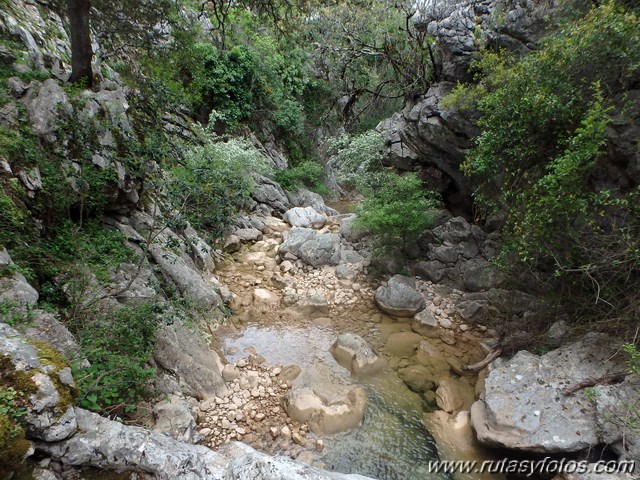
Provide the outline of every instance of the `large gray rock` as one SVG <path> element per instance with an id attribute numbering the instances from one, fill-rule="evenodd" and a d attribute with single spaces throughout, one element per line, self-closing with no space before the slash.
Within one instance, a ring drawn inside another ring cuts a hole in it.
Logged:
<path id="1" fill-rule="evenodd" d="M 330 434 L 349 430 L 359 425 L 363 420 L 367 402 L 367 396 L 362 386 L 349 386 L 333 384 L 322 384 L 311 387 L 296 388 L 288 392 L 283 399 L 283 407 L 289 416 L 295 421 L 308 423 L 311 430 L 318 434 L 325 433 Z"/>
<path id="2" fill-rule="evenodd" d="M 382 286 L 377 289 L 374 297 L 376 304 L 381 310 L 390 315 L 398 317 L 412 317 L 417 313 L 425 308 L 426 306 L 423 296 L 415 290 L 415 280 L 399 275 L 394 275 L 388 282 L 386 286 Z"/>
<path id="3" fill-rule="evenodd" d="M 183 393 L 196 398 L 203 399 L 213 396 L 224 396 L 228 391 L 221 374 L 223 366 L 217 353 L 209 348 L 196 330 L 178 322 L 170 325 L 163 325 L 156 334 L 156 348 L 154 352 L 154 359 L 161 367 L 172 375 Z"/>
<path id="4" fill-rule="evenodd" d="M 440 329 L 440 325 L 438 321 L 428 309 L 424 309 L 415 315 L 412 324 L 412 330 L 415 332 L 427 337 L 439 336 L 441 332 Z"/>
<path id="5" fill-rule="evenodd" d="M 337 265 L 340 261 L 341 247 L 339 234 L 319 234 L 310 229 L 298 227 L 293 227 L 290 231 L 288 237 L 280 246 L 278 250 L 280 255 L 290 253 L 312 266 L 316 268 L 325 265 Z"/>
<path id="6" fill-rule="evenodd" d="M 256 451 L 243 443 L 229 442 L 216 452 L 200 445 L 190 445 L 165 435 L 138 427 L 133 427 L 101 417 L 96 414 L 77 408 L 75 413 L 78 420 L 79 432 L 69 439 L 54 443 L 38 442 L 37 450 L 66 465 L 81 467 L 91 467 L 114 472 L 131 471 L 150 475 L 159 480 L 295 480 L 299 479 L 314 480 L 367 479 L 358 475 L 346 475 L 319 470 L 284 457 L 272 457 Z"/>
<path id="7" fill-rule="evenodd" d="M 147 261 L 140 265 L 129 263 L 120 264 L 110 277 L 111 290 L 116 293 L 115 298 L 122 303 L 150 302 L 157 298 L 158 293 L 155 288 L 160 284 Z"/>
<path id="8" fill-rule="evenodd" d="M 254 451 L 238 458 L 231 463 L 227 472 L 227 480 L 337 480 L 341 479 L 348 480 L 366 480 L 368 477 L 330 472 L 325 470 L 319 470 L 310 466 L 301 464 L 286 457 L 271 457 L 263 453 Z"/>
<path id="9" fill-rule="evenodd" d="M 557 4 L 556 2 L 543 2 L 512 0 L 503 1 L 491 0 L 431 0 L 418 3 L 417 26 L 436 38 L 436 46 L 441 58 L 441 76 L 449 80 L 461 80 L 467 78 L 467 71 L 473 55 L 484 45 L 489 44 L 514 51 L 528 51 L 535 48 L 536 42 L 547 32 L 546 28 Z"/>
<path id="10" fill-rule="evenodd" d="M 485 390 L 480 400 L 475 403 L 471 410 L 471 419 L 479 440 L 486 444 L 520 450 L 540 452 L 570 452 L 582 450 L 601 443 L 605 443 L 596 416 L 596 404 L 585 395 L 584 390 L 567 396 L 563 393 L 563 389 L 588 381 L 594 381 L 607 375 L 626 371 L 625 359 L 618 355 L 620 345 L 603 334 L 591 333 L 574 343 L 540 356 L 524 351 L 519 352 L 510 360 L 496 363 L 485 382 Z M 606 444 L 615 439 L 608 437 Z M 617 433 L 620 437 L 623 433 L 618 429 Z"/>
<path id="11" fill-rule="evenodd" d="M 27 322 L 22 323 L 16 327 L 29 339 L 46 343 L 64 355 L 69 361 L 87 365 L 87 361 L 83 358 L 80 347 L 76 339 L 73 335 L 53 314 L 38 310 L 33 310 Z"/>
<path id="12" fill-rule="evenodd" d="M 318 212 L 328 216 L 338 215 L 340 213 L 333 208 L 326 206 L 322 197 L 323 196 L 305 189 L 300 189 L 295 192 L 287 192 L 287 196 L 289 199 L 292 206 L 301 207 L 311 207 Z"/>
<path id="13" fill-rule="evenodd" d="M 66 94 L 59 84 L 54 79 L 47 79 L 41 86 L 34 97 L 27 99 L 27 110 L 31 123 L 33 132 L 37 134 L 49 136 L 58 129 L 63 117 L 61 113 L 66 112 L 67 114 L 72 111 L 72 107 Z M 33 92 L 30 90 L 29 95 Z"/>
<path id="14" fill-rule="evenodd" d="M 75 414 L 78 420 L 79 432 L 68 440 L 54 443 L 38 443 L 37 449 L 67 465 L 93 467 L 107 470 L 144 472 L 162 480 L 173 480 L 177 479 L 194 480 L 223 479 L 226 463 L 220 455 L 203 446 L 189 445 L 162 434 L 149 431 L 143 428 L 129 426 L 101 417 L 96 414 L 77 408 Z"/>
<path id="15" fill-rule="evenodd" d="M 432 261 L 427 261 L 419 262 L 415 263 L 412 267 L 412 273 L 417 276 L 435 283 L 439 282 L 445 275 L 447 266 L 438 261 L 434 260 Z"/>
<path id="16" fill-rule="evenodd" d="M 274 210 L 283 213 L 290 208 L 290 202 L 286 194 L 279 184 L 266 177 L 256 174 L 253 175 L 256 186 L 251 196 L 259 203 L 265 204 Z"/>
<path id="17" fill-rule="evenodd" d="M 204 279 L 190 256 L 191 250 L 182 238 L 169 229 L 164 229 L 152 236 L 153 241 L 149 248 L 152 258 L 160 267 L 162 271 L 179 289 L 183 295 L 199 306 L 205 308 L 217 307 L 223 304 L 222 300 L 211 283 Z M 154 228 L 155 222 L 151 216 L 142 212 L 135 212 L 132 217 L 133 228 L 140 233 Z M 179 251 L 175 250 L 178 245 Z"/>
<path id="18" fill-rule="evenodd" d="M 4 323 L 0 323 L 0 358 L 6 356 L 11 363 L 11 368 L 28 378 L 32 391 L 27 391 L 28 395 L 26 414 L 23 418 L 27 439 L 38 439 L 50 442 L 64 440 L 73 434 L 77 428 L 77 422 L 73 408 L 68 399 L 72 398 L 75 385 L 68 366 L 62 365 L 49 361 L 41 361 L 41 352 L 16 330 Z M 26 385 L 10 385 L 18 391 L 24 392 Z"/>
<path id="19" fill-rule="evenodd" d="M 193 444 L 197 437 L 196 421 L 193 415 L 191 406 L 185 398 L 175 395 L 169 395 L 154 406 L 153 411 L 155 422 L 153 429 L 155 432 L 166 433 L 177 440 Z"/>
<path id="20" fill-rule="evenodd" d="M 434 190 L 444 192 L 452 187 L 463 195 L 468 196 L 471 190 L 467 180 L 461 172 L 459 166 L 464 160 L 469 150 L 473 145 L 473 138 L 480 132 L 475 125 L 476 117 L 474 113 L 443 105 L 441 100 L 450 93 L 455 84 L 447 82 L 440 82 L 431 87 L 424 97 L 414 106 L 394 115 L 380 123 L 376 129 L 382 134 L 389 149 L 389 163 L 404 170 L 411 170 L 418 166 L 427 169 L 428 186 Z"/>
<path id="21" fill-rule="evenodd" d="M 498 271 L 496 267 L 483 260 L 479 261 L 465 263 L 462 267 L 463 284 L 465 289 L 472 292 L 476 292 L 497 287 L 501 282 L 502 278 L 502 274 Z"/>
<path id="22" fill-rule="evenodd" d="M 38 292 L 32 287 L 21 273 L 17 272 L 7 277 L 0 278 L 0 301 L 4 301 L 15 302 L 19 304 L 24 304 L 35 305 L 39 298 Z"/>
<path id="23" fill-rule="evenodd" d="M 17 272 L 3 277 L 0 270 L 0 301 L 6 301 L 24 305 L 25 304 L 33 305 L 37 303 L 39 296 L 38 292 L 32 287 L 21 273 Z M 9 254 L 3 246 L 0 250 L 0 269 L 8 267 L 13 264 Z"/>
<path id="24" fill-rule="evenodd" d="M 358 217 L 354 214 L 341 218 L 340 223 L 340 227 L 339 232 L 347 241 L 351 243 L 355 243 L 359 242 L 369 234 L 366 231 L 353 225 L 357 218 Z"/>
<path id="25" fill-rule="evenodd" d="M 442 243 L 446 243 L 455 245 L 471 239 L 473 236 L 472 225 L 467 222 L 463 217 L 454 217 L 430 231 L 438 241 Z"/>
<path id="26" fill-rule="evenodd" d="M 346 475 L 321 471 L 283 457 L 273 457 L 257 452 L 247 445 L 235 442 L 229 442 L 216 451 L 200 445 L 191 445 L 174 439 L 168 436 L 139 427 L 130 426 L 101 417 L 97 414 L 76 408 L 75 413 L 78 420 L 79 431 L 71 438 L 56 443 L 40 442 L 36 445 L 37 450 L 68 466 L 89 467 L 116 472 L 130 471 L 150 475 L 159 480 L 290 480 L 303 479 L 314 480 L 367 479 L 357 475 Z"/>
<path id="27" fill-rule="evenodd" d="M 283 217 L 286 222 L 293 227 L 320 228 L 326 224 L 327 220 L 326 216 L 319 213 L 312 207 L 294 207 L 286 212 Z"/>
<path id="28" fill-rule="evenodd" d="M 315 319 L 329 316 L 330 307 L 326 298 L 320 294 L 308 297 L 304 297 L 300 299 L 293 305 L 289 307 L 285 310 L 285 313 L 292 318 L 307 319 Z"/>
<path id="29" fill-rule="evenodd" d="M 356 376 L 372 374 L 382 370 L 385 366 L 384 360 L 377 355 L 364 339 L 357 335 L 352 333 L 344 333 L 339 335 L 330 348 L 330 352 L 339 364 L 348 369 Z"/>
<path id="30" fill-rule="evenodd" d="M 596 420 L 601 436 L 602 443 L 607 445 L 623 459 L 634 461 L 636 465 L 635 474 L 640 473 L 640 433 L 637 428 L 633 428 L 633 422 L 637 421 L 638 416 L 637 409 L 640 399 L 638 387 L 640 375 L 630 375 L 620 384 L 594 387 L 596 408 Z"/>

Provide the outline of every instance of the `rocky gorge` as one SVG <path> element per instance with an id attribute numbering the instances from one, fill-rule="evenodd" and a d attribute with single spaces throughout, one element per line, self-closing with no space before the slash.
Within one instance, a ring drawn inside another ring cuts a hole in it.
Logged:
<path id="1" fill-rule="evenodd" d="M 127 478 L 190 479 L 394 479 L 451 478 L 450 474 L 430 471 L 430 461 L 567 458 L 593 463 L 602 459 L 640 461 L 640 440 L 630 421 L 638 403 L 638 373 L 631 373 L 619 339 L 601 332 L 574 335 L 563 318 L 548 318 L 543 349 L 525 350 L 533 320 L 546 312 L 537 291 L 510 282 L 493 264 L 501 249 L 500 217 L 477 223 L 471 220 L 472 187 L 459 168 L 479 131 L 475 114 L 442 102 L 458 80 L 468 77 L 469 60 L 479 48 L 476 36 L 514 50 L 530 51 L 543 34 L 545 17 L 553 14 L 556 2 L 507 1 L 502 24 L 495 26 L 495 2 L 435 1 L 424 4 L 420 27 L 435 37 L 441 57 L 439 79 L 422 97 L 378 125 L 388 147 L 386 164 L 400 171 L 417 171 L 430 188 L 442 193 L 447 209 L 408 248 L 404 259 L 374 256 L 375 240 L 357 225 L 357 214 L 339 212 L 326 204 L 322 196 L 302 188 L 289 192 L 271 177 L 252 171 L 250 199 L 215 245 L 200 229 L 175 217 L 162 192 L 153 195 L 133 163 L 124 161 L 125 140 L 141 139 L 136 94 L 112 71 L 92 90 L 74 91 L 65 84 L 69 42 L 62 18 L 40 2 L 16 0 L 0 11 L 0 30 L 24 56 L 2 47 L 0 62 L 13 72 L 6 82 L 10 98 L 0 109 L 0 126 L 8 131 L 29 129 L 48 152 L 63 151 L 65 176 L 53 181 L 68 186 L 85 202 L 84 185 L 95 171 L 109 179 L 102 200 L 109 206 L 99 215 L 100 230 L 117 233 L 133 256 L 117 260 L 105 270 L 78 267 L 46 284 L 12 260 L 25 253 L 0 247 L 0 435 L 11 468 L 0 470 L 0 478 L 71 479 Z M 51 307 L 52 290 L 67 304 L 88 312 L 89 325 L 106 336 L 117 335 L 110 322 L 127 309 L 152 299 L 158 320 L 149 357 L 151 394 L 125 422 L 120 414 L 100 415 L 81 405 L 78 367 L 91 368 L 73 321 Z M 18 158 L 0 158 L 2 192 L 20 193 L 21 206 L 39 200 L 54 203 L 47 163 L 30 163 L 22 146 Z M 179 111 L 163 115 L 161 128 L 177 149 L 183 139 L 198 144 L 206 134 Z M 629 473 L 540 475 L 554 480 L 637 479 L 637 469 Z M 69 134 L 90 127 L 90 157 L 82 159 Z M 274 169 L 285 160 L 275 146 L 254 140 Z M 633 156 L 633 135 L 622 125 L 616 145 Z M 20 218 L 44 235 L 46 218 Z M 49 79 L 28 78 L 33 68 L 47 68 Z M 454 474 L 454 478 L 497 478 L 476 472 Z M 84 221 L 82 210 L 71 204 L 68 217 Z M 608 171 L 600 179 L 608 182 L 617 172 Z M 622 177 L 634 178 L 631 163 Z M 4 202 L 0 220 L 10 217 Z"/>

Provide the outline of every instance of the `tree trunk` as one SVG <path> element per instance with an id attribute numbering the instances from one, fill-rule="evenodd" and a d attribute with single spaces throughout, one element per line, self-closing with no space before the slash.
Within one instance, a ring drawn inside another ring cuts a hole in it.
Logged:
<path id="1" fill-rule="evenodd" d="M 72 72 L 69 81 L 73 83 L 83 83 L 88 88 L 92 86 L 93 80 L 93 74 L 91 65 L 93 54 L 90 35 L 90 11 L 91 5 L 90 0 L 67 0 L 69 24 L 70 22 L 72 61 Z"/>

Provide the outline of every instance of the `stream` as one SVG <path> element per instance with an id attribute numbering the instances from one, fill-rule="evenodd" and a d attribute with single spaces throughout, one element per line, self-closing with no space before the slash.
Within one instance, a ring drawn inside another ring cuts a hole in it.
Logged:
<path id="1" fill-rule="evenodd" d="M 331 436 L 327 439 L 324 454 L 321 459 L 327 469 L 341 472 L 356 473 L 382 480 L 421 479 L 438 479 L 446 477 L 427 473 L 427 462 L 438 458 L 435 443 L 422 424 L 423 403 L 419 395 L 410 391 L 391 369 L 358 381 L 352 380 L 348 371 L 339 365 L 328 351 L 338 332 L 332 329 L 314 326 L 304 328 L 283 325 L 265 326 L 247 324 L 238 335 L 225 338 L 224 345 L 228 351 L 238 347 L 239 353 L 226 356 L 230 362 L 240 360 L 246 347 L 252 347 L 263 356 L 268 364 L 296 364 L 302 368 L 302 373 L 294 382 L 294 386 L 310 386 L 320 383 L 360 383 L 367 391 L 368 403 L 363 424 L 358 428 Z"/>
<path id="2" fill-rule="evenodd" d="M 301 373 L 293 382 L 293 388 L 326 384 L 360 385 L 365 389 L 368 401 L 364 419 L 360 426 L 342 433 L 317 435 L 324 442 L 324 448 L 302 458 L 283 448 L 264 448 L 269 454 L 284 454 L 327 470 L 359 474 L 382 480 L 416 480 L 451 478 L 445 474 L 429 473 L 428 462 L 439 459 L 438 445 L 425 426 L 426 417 L 437 409 L 434 391 L 416 393 L 408 388 L 397 372 L 417 367 L 432 373 L 434 378 L 451 377 L 454 384 L 464 391 L 465 404 L 461 401 L 456 410 L 468 409 L 474 398 L 475 377 L 460 378 L 450 372 L 451 366 L 478 360 L 484 356 L 479 344 L 482 336 L 465 330 L 455 342 L 449 341 L 451 330 L 444 339 L 423 337 L 412 331 L 410 318 L 403 322 L 381 313 L 374 305 L 373 296 L 377 284 L 362 274 L 351 280 L 337 279 L 334 267 L 311 268 L 300 263 L 295 271 L 283 274 L 276 260 L 282 233 L 274 232 L 255 244 L 246 246 L 231 259 L 217 267 L 216 273 L 235 295 L 232 304 L 234 313 L 227 325 L 218 330 L 213 346 L 223 352 L 229 364 L 236 364 L 253 352 L 263 358 L 265 365 L 281 367 L 294 364 L 301 368 Z M 386 360 L 387 368 L 371 377 L 353 378 L 349 370 L 339 365 L 329 351 L 338 334 L 347 332 L 358 334 Z M 290 312 L 291 298 L 314 296 L 324 296 L 329 302 L 329 314 L 320 318 L 310 318 Z M 482 454 L 469 447 L 471 432 L 468 425 L 461 431 L 462 439 L 446 440 L 449 455 L 459 452 L 462 459 L 482 458 Z M 437 298 L 448 294 L 439 286 L 425 285 L 427 298 Z M 286 286 L 272 280 L 287 277 Z M 323 229 L 328 232 L 338 230 L 335 225 Z"/>

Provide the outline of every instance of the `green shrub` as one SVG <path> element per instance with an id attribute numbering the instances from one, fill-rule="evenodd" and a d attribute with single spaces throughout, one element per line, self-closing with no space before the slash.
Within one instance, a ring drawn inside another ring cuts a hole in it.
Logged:
<path id="1" fill-rule="evenodd" d="M 391 172 L 379 175 L 369 194 L 359 207 L 356 223 L 359 227 L 369 231 L 378 236 L 387 244 L 400 240 L 402 249 L 406 248 L 407 242 L 413 239 L 433 225 L 436 216 L 439 203 L 433 194 L 425 191 L 419 178 L 413 173 L 398 175 Z"/>
<path id="2" fill-rule="evenodd" d="M 285 189 L 291 191 L 295 191 L 300 188 L 305 187 L 314 191 L 323 190 L 324 168 L 318 162 L 306 161 L 298 165 L 278 172 L 275 177 L 276 181 Z"/>
<path id="3" fill-rule="evenodd" d="M 370 183 L 379 181 L 375 178 L 383 168 L 383 161 L 385 157 L 384 140 L 379 132 L 371 131 L 352 137 L 344 136 L 332 142 L 331 146 L 337 151 L 338 165 L 338 179 L 366 194 L 370 189 Z"/>
<path id="4" fill-rule="evenodd" d="M 246 204 L 254 187 L 250 172 L 254 171 L 265 173 L 269 172 L 265 159 L 255 148 L 246 142 L 238 140 L 231 140 L 227 142 L 210 143 L 204 146 L 195 148 L 187 153 L 184 163 L 170 169 L 166 184 L 166 198 L 178 214 L 177 220 L 179 224 L 181 219 L 188 220 L 194 227 L 204 229 L 214 238 L 220 237 L 236 212 Z"/>
<path id="5" fill-rule="evenodd" d="M 112 312 L 104 312 L 96 318 L 88 319 L 80 328 L 77 333 L 83 353 L 92 365 L 88 367 L 75 368 L 75 375 L 79 390 L 79 404 L 84 408 L 114 414 L 129 413 L 135 410 L 136 402 L 140 400 L 148 390 L 148 382 L 155 370 L 148 365 L 154 348 L 158 319 L 157 310 L 153 304 L 126 305 Z"/>
<path id="6" fill-rule="evenodd" d="M 53 277 L 63 273 L 76 273 L 75 267 L 81 264 L 87 267 L 100 280 L 106 282 L 112 269 L 119 264 L 133 261 L 136 257 L 135 253 L 125 245 L 125 237 L 117 230 L 106 229 L 100 221 L 94 219 L 88 221 L 81 226 L 67 220 L 55 230 L 55 235 L 44 243 L 43 251 L 47 264 L 46 269 L 47 277 Z"/>
<path id="7" fill-rule="evenodd" d="M 640 71 L 640 17 L 612 1 L 606 1 L 590 10 L 584 17 L 566 24 L 542 43 L 542 48 L 521 58 L 503 53 L 485 52 L 477 65 L 477 85 L 458 87 L 449 101 L 475 105 L 482 115 L 478 123 L 482 130 L 463 167 L 478 186 L 476 200 L 486 213 L 498 211 L 505 213 L 503 233 L 506 240 L 505 258 L 551 270 L 563 284 L 559 288 L 577 309 L 576 317 L 632 319 L 637 315 L 637 293 L 640 282 L 640 209 L 637 204 L 640 193 L 638 186 L 598 188 L 593 179 L 599 161 L 607 151 L 607 131 L 613 107 L 624 117 L 625 90 L 630 88 Z"/>

